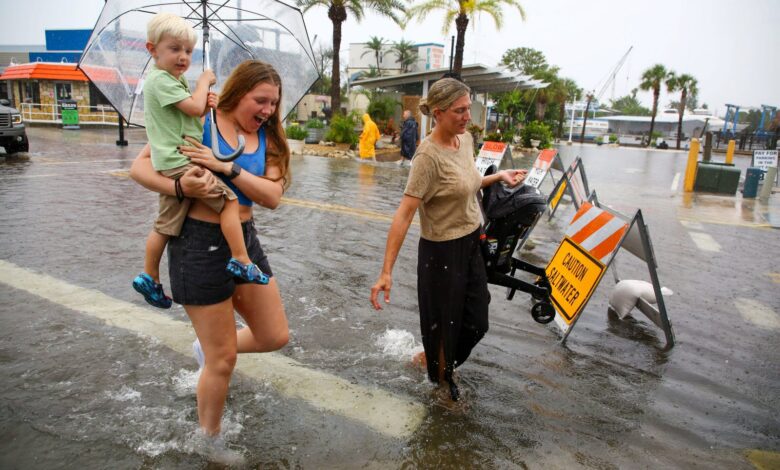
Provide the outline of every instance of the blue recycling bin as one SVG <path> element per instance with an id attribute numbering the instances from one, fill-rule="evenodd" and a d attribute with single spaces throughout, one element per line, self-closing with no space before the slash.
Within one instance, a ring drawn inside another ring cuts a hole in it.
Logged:
<path id="1" fill-rule="evenodd" d="M 757 196 L 759 183 L 764 170 L 756 167 L 749 167 L 746 171 L 745 181 L 743 188 L 743 198 L 754 198 Z"/>

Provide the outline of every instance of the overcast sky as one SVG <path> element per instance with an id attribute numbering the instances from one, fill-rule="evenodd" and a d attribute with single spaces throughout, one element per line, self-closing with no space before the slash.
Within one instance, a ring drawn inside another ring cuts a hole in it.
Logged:
<path id="1" fill-rule="evenodd" d="M 521 22 L 518 12 L 506 10 L 503 29 L 497 32 L 489 15 L 472 19 L 466 37 L 465 63 L 498 64 L 505 49 L 524 46 L 541 50 L 551 64 L 559 66 L 561 75 L 572 78 L 585 90 L 597 89 L 631 45 L 635 47 L 617 77 L 615 88 L 616 98 L 638 86 L 643 71 L 658 62 L 677 72 L 691 74 L 699 81 L 700 101 L 723 114 L 726 103 L 748 106 L 771 105 L 780 107 L 780 0 L 588 0 L 520 0 L 526 12 L 526 22 Z M 0 0 L 0 45 L 23 44 L 45 44 L 44 29 L 93 28 L 104 0 Z M 343 26 L 342 65 L 346 60 L 349 43 L 366 41 L 372 35 L 395 41 L 401 38 L 415 42 L 436 42 L 445 44 L 449 55 L 449 34 L 441 34 L 443 15 L 433 14 L 422 23 L 410 23 L 404 31 L 389 20 L 369 14 L 360 24 L 350 17 Z M 311 39 L 330 45 L 333 31 L 325 8 L 317 7 L 304 15 Z M 679 94 L 671 96 L 663 90 L 660 102 L 665 105 Z M 639 97 L 648 106 L 652 102 L 649 93 L 640 93 Z M 611 87 L 601 100 L 607 102 L 611 95 Z"/>

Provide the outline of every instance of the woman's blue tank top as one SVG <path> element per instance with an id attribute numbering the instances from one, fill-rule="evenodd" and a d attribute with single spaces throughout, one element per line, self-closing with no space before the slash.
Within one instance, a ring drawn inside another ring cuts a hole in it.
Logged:
<path id="1" fill-rule="evenodd" d="M 243 171 L 247 171 L 257 176 L 262 176 L 265 174 L 266 152 L 266 138 L 265 129 L 261 127 L 258 132 L 258 138 L 259 142 L 257 150 L 253 153 L 244 153 L 233 161 L 241 167 Z M 218 176 L 234 191 L 238 199 L 240 205 L 248 206 L 252 206 L 253 202 L 246 196 L 223 174 L 219 174 Z M 207 113 L 204 124 L 203 145 L 211 148 L 211 113 Z M 227 154 L 231 153 L 235 150 L 226 143 L 222 136 L 218 132 L 219 149 L 222 154 Z"/>

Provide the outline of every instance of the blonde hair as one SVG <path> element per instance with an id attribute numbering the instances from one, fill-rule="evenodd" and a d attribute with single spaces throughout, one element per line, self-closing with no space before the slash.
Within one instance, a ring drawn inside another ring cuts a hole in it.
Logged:
<path id="1" fill-rule="evenodd" d="M 434 83 L 429 89 L 427 97 L 420 102 L 419 108 L 422 113 L 427 116 L 432 116 L 435 110 L 446 110 L 458 99 L 465 95 L 469 95 L 471 90 L 465 83 L 453 78 L 442 78 Z"/>
<path id="2" fill-rule="evenodd" d="M 168 36 L 176 39 L 183 40 L 194 46 L 197 40 L 197 35 L 191 24 L 182 18 L 171 13 L 158 13 L 151 19 L 147 25 L 147 41 L 156 45 L 162 40 L 163 36 Z"/>
<path id="3" fill-rule="evenodd" d="M 268 166 L 278 166 L 282 177 L 273 181 L 282 180 L 285 189 L 289 186 L 291 179 L 289 166 L 290 152 L 282 122 L 280 111 L 282 100 L 282 81 L 276 70 L 270 64 L 257 60 L 246 60 L 237 66 L 227 79 L 221 89 L 217 109 L 225 113 L 231 113 L 245 96 L 259 84 L 266 83 L 279 87 L 279 101 L 274 112 L 264 124 L 267 139 L 266 156 Z"/>

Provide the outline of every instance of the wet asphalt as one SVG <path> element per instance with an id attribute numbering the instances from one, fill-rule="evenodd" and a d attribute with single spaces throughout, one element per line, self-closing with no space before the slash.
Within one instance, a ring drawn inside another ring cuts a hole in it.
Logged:
<path id="1" fill-rule="evenodd" d="M 765 203 L 736 196 L 682 193 L 686 153 L 564 144 L 560 150 L 565 165 L 582 155 L 590 184 L 603 204 L 628 215 L 640 207 L 650 230 L 661 284 L 675 293 L 665 299 L 678 344 L 665 352 L 663 333 L 638 312 L 623 321 L 606 312 L 613 277 L 608 272 L 564 345 L 556 327 L 536 324 L 528 314 L 533 301 L 522 293 L 507 302 L 503 288 L 491 286 L 490 331 L 458 374 L 465 400 L 455 409 L 444 406 L 422 372 L 407 365 L 411 347 L 392 342 L 399 330 L 420 340 L 416 304 L 416 252 L 419 227 L 413 224 L 395 267 L 392 304 L 380 314 L 369 307 L 368 294 L 381 266 L 387 228 L 403 191 L 408 170 L 391 163 L 367 163 L 310 156 L 292 158 L 293 183 L 277 211 L 254 209 L 259 235 L 279 283 L 290 323 L 292 341 L 280 353 L 305 365 L 363 386 L 377 387 L 425 407 L 426 417 L 410 438 L 389 438 L 356 422 L 288 397 L 262 377 L 238 375 L 232 382 L 224 427 L 230 447 L 244 453 L 249 468 L 753 468 L 745 453 L 751 449 L 779 452 L 780 333 L 780 237 L 776 225 L 780 195 Z M 194 398 L 195 361 L 152 338 L 113 327 L 8 284 L 0 283 L 0 468 L 213 468 L 189 443 L 197 420 Z M 129 283 L 142 267 L 144 240 L 156 213 L 156 197 L 127 178 L 127 170 L 145 139 L 142 129 L 128 131 L 129 147 L 116 147 L 116 130 L 67 131 L 46 127 L 31 127 L 31 154 L 0 158 L 0 260 L 146 308 Z M 521 258 L 543 266 L 552 256 L 574 211 L 566 203 L 551 221 L 539 222 Z M 617 256 L 620 278 L 649 280 L 646 266 L 627 252 Z M 179 322 L 188 321 L 181 307 L 160 313 Z M 516 155 L 515 163 L 526 168 L 533 159 Z M 737 167 L 748 167 L 748 158 L 736 157 Z"/>

